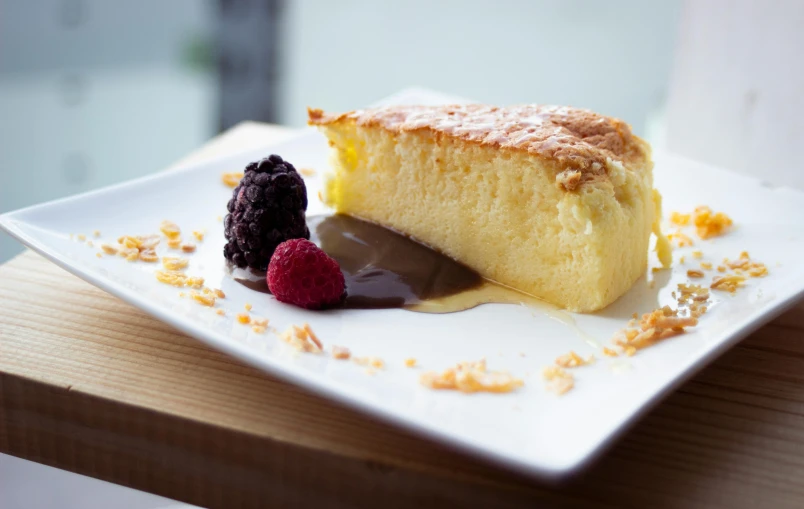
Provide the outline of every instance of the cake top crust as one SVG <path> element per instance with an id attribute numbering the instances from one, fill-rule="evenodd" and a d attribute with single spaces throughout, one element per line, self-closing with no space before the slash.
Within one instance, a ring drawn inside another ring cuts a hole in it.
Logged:
<path id="1" fill-rule="evenodd" d="M 570 107 L 532 104 L 501 107 L 477 104 L 438 106 L 391 106 L 359 110 L 340 114 L 326 113 L 319 109 L 308 109 L 309 125 L 324 125 L 353 120 L 359 126 L 377 126 L 393 132 L 425 131 L 487 146 L 526 152 L 554 164 L 559 172 L 557 182 L 567 190 L 573 190 L 586 181 L 598 179 L 606 175 L 606 163 L 609 158 L 628 165 L 647 161 L 648 155 L 647 144 L 632 133 L 629 125 L 620 120 L 598 114 L 589 110 Z"/>

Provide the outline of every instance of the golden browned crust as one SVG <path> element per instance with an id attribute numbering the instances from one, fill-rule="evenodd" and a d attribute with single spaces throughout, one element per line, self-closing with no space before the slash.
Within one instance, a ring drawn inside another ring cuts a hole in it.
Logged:
<path id="1" fill-rule="evenodd" d="M 339 114 L 328 114 L 319 109 L 308 109 L 309 125 L 325 125 L 351 120 L 359 126 L 378 126 L 393 132 L 426 131 L 492 147 L 523 151 L 552 163 L 558 169 L 557 182 L 564 189 L 573 190 L 585 181 L 594 180 L 606 175 L 606 163 L 609 158 L 627 164 L 644 162 L 648 156 L 647 144 L 631 133 L 630 127 L 620 120 L 604 116 L 588 110 L 562 106 L 526 105 L 499 107 L 476 104 L 439 106 L 394 106 L 360 110 Z"/>

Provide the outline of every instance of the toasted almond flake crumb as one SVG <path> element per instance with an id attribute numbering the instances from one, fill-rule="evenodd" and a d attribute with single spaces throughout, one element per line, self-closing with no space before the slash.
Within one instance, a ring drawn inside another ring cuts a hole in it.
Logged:
<path id="1" fill-rule="evenodd" d="M 695 269 L 691 269 L 687 271 L 687 277 L 692 278 L 702 278 L 704 277 L 704 273 L 700 270 Z"/>
<path id="2" fill-rule="evenodd" d="M 682 264 L 686 263 L 685 262 L 685 256 L 681 256 L 679 259 L 679 263 Z"/>
<path id="3" fill-rule="evenodd" d="M 87 242 L 87 246 L 90 247 L 94 247 L 94 244 L 92 240 L 88 240 Z"/>
<path id="4" fill-rule="evenodd" d="M 317 173 L 314 169 L 310 168 L 301 168 L 299 171 L 302 175 L 307 176 L 313 176 Z"/>
<path id="5" fill-rule="evenodd" d="M 129 251 L 127 255 L 126 253 L 125 259 L 130 262 L 136 261 L 139 257 L 139 251 L 135 249 L 133 251 Z"/>
<path id="6" fill-rule="evenodd" d="M 213 289 L 213 291 L 215 294 L 217 298 L 225 298 L 226 296 L 224 292 L 220 289 Z"/>
<path id="7" fill-rule="evenodd" d="M 225 313 L 224 309 L 218 308 L 215 313 L 221 316 L 225 315 Z"/>
<path id="8" fill-rule="evenodd" d="M 384 368 L 385 364 L 383 360 L 379 358 L 375 357 L 356 357 L 352 360 L 357 364 L 363 366 L 369 366 L 373 368 L 381 369 Z"/>
<path id="9" fill-rule="evenodd" d="M 140 245 L 141 245 L 142 241 L 135 236 L 126 235 L 118 238 L 117 242 L 126 248 L 131 249 L 139 249 Z"/>
<path id="10" fill-rule="evenodd" d="M 245 310 L 247 311 L 251 311 L 252 307 L 252 304 L 248 303 L 247 302 L 244 306 Z"/>
<path id="11" fill-rule="evenodd" d="M 727 270 L 725 266 L 721 265 L 720 264 L 717 268 L 717 271 L 723 273 Z"/>
<path id="12" fill-rule="evenodd" d="M 244 174 L 243 172 L 226 172 L 221 174 L 222 181 L 225 185 L 232 188 L 236 187 L 242 178 L 243 178 Z"/>
<path id="13" fill-rule="evenodd" d="M 96 237 L 96 238 L 101 236 L 101 232 L 100 231 L 96 229 L 97 230 L 93 230 L 93 236 Z"/>
<path id="14" fill-rule="evenodd" d="M 348 348 L 340 346 L 334 345 L 332 347 L 332 358 L 339 360 L 348 360 L 351 356 L 351 352 Z"/>
<path id="15" fill-rule="evenodd" d="M 189 243 L 189 242 L 181 245 L 181 250 L 186 253 L 190 253 L 195 251 L 197 246 L 193 243 Z"/>
<path id="16" fill-rule="evenodd" d="M 563 395 L 574 387 L 574 376 L 560 367 L 555 365 L 552 365 L 545 368 L 542 373 L 543 379 L 547 382 L 545 387 L 548 391 L 558 395 Z"/>
<path id="17" fill-rule="evenodd" d="M 171 221 L 167 220 L 163 220 L 160 224 L 159 229 L 167 238 L 171 239 L 175 239 L 179 237 L 181 233 L 181 230 L 177 224 Z"/>
<path id="18" fill-rule="evenodd" d="M 139 236 L 134 237 L 139 241 L 139 249 L 155 249 L 161 240 L 159 236 L 155 234 Z"/>
<path id="19" fill-rule="evenodd" d="M 695 250 L 697 251 L 693 251 L 692 254 L 693 258 L 697 259 L 701 259 L 703 256 L 703 252 L 699 250 Z"/>
<path id="20" fill-rule="evenodd" d="M 96 255 L 97 258 L 102 258 L 102 254 L 99 252 L 97 252 Z"/>
<path id="21" fill-rule="evenodd" d="M 78 240 L 82 242 L 86 240 L 86 236 L 83 234 L 78 234 L 77 237 Z"/>
<path id="22" fill-rule="evenodd" d="M 203 230 L 195 230 L 191 232 L 198 242 L 202 242 L 204 239 L 205 235 L 205 231 Z"/>
<path id="23" fill-rule="evenodd" d="M 300 352 L 313 353 L 317 354 L 323 352 L 323 346 L 318 338 L 313 334 L 311 338 L 312 329 L 306 324 L 302 328 L 296 325 L 292 325 L 285 330 L 280 336 L 281 339 Z"/>
<path id="24" fill-rule="evenodd" d="M 684 333 L 687 327 L 695 327 L 698 323 L 698 319 L 708 308 L 703 304 L 709 299 L 709 290 L 703 286 L 690 284 L 678 284 L 678 293 L 674 292 L 672 294 L 677 301 L 678 309 L 673 309 L 668 306 L 663 307 L 642 315 L 637 324 L 633 318 L 628 327 L 617 332 L 612 340 L 613 344 L 621 348 L 626 355 L 631 356 L 639 350 L 653 345 L 662 340 Z M 603 353 L 610 356 L 610 352 L 604 348 Z M 688 312 L 690 316 L 682 316 Z"/>
<path id="25" fill-rule="evenodd" d="M 585 360 L 572 350 L 568 353 L 560 356 L 555 360 L 555 364 L 563 368 L 571 368 L 580 367 L 591 363 Z M 594 360 L 590 361 L 594 363 Z"/>
<path id="26" fill-rule="evenodd" d="M 189 260 L 185 258 L 168 256 L 162 256 L 162 263 L 163 267 L 169 270 L 173 271 L 177 271 L 185 269 L 188 266 Z"/>
<path id="27" fill-rule="evenodd" d="M 729 268 L 740 274 L 747 274 L 751 277 L 763 277 L 767 275 L 768 271 L 767 267 L 764 263 L 752 260 L 746 250 L 740 253 L 738 260 L 732 261 L 728 261 L 728 259 L 724 259 L 724 264 Z"/>
<path id="28" fill-rule="evenodd" d="M 208 307 L 214 306 L 215 302 L 216 302 L 216 298 L 213 294 L 209 293 L 201 293 L 193 291 L 190 295 L 192 299 L 196 301 L 205 306 L 210 306 Z"/>
<path id="29" fill-rule="evenodd" d="M 164 283 L 179 287 L 183 287 L 185 286 L 195 288 L 201 288 L 204 282 L 204 278 L 189 276 L 182 272 L 166 270 L 158 270 L 154 273 L 157 280 Z"/>
<path id="30" fill-rule="evenodd" d="M 169 238 L 167 242 L 168 247 L 172 249 L 178 249 L 181 247 L 182 241 L 181 237 L 177 237 L 175 238 Z"/>
<path id="31" fill-rule="evenodd" d="M 689 236 L 684 233 L 680 231 L 676 231 L 667 235 L 667 239 L 677 241 L 678 247 L 685 247 L 693 245 L 693 241 Z"/>
<path id="32" fill-rule="evenodd" d="M 670 222 L 675 225 L 680 226 L 685 226 L 689 225 L 691 218 L 691 214 L 685 214 L 677 212 L 672 212 L 670 216 Z"/>
<path id="33" fill-rule="evenodd" d="M 180 292 L 179 291 L 178 295 L 181 299 L 182 298 L 186 296 L 185 292 Z"/>
<path id="34" fill-rule="evenodd" d="M 303 329 L 308 336 L 309 340 L 313 342 L 317 346 L 319 350 L 323 350 L 323 345 L 312 329 L 308 323 L 304 323 Z"/>
<path id="35" fill-rule="evenodd" d="M 370 376 L 374 376 L 376 374 L 376 370 L 372 368 L 366 368 L 364 371 L 364 373 Z"/>
<path id="36" fill-rule="evenodd" d="M 267 327 L 269 321 L 267 318 L 253 317 L 252 316 L 251 323 L 254 325 L 265 327 Z"/>
<path id="37" fill-rule="evenodd" d="M 159 258 L 155 251 L 152 249 L 147 249 L 145 250 L 139 251 L 139 259 L 144 262 L 151 263 L 158 262 Z"/>
<path id="38" fill-rule="evenodd" d="M 729 216 L 721 212 L 714 213 L 709 206 L 698 206 L 693 213 L 693 222 L 696 228 L 697 235 L 702 239 L 707 239 L 725 234 L 731 227 L 733 222 Z"/>
<path id="39" fill-rule="evenodd" d="M 322 202 L 324 202 L 324 200 L 322 192 L 319 190 L 317 193 L 318 199 Z"/>
<path id="40" fill-rule="evenodd" d="M 738 288 L 742 286 L 746 278 L 744 276 L 733 274 L 722 276 L 713 278 L 710 288 L 717 290 L 724 290 L 734 294 Z"/>
<path id="41" fill-rule="evenodd" d="M 244 313 L 238 313 L 236 316 L 237 321 L 242 324 L 250 324 L 251 320 L 251 318 L 248 314 Z"/>
<path id="42" fill-rule="evenodd" d="M 257 325 L 253 325 L 255 326 L 252 326 L 252 330 L 254 333 L 261 334 L 265 332 L 266 328 L 267 327 Z"/>
<path id="43" fill-rule="evenodd" d="M 767 275 L 768 273 L 767 267 L 761 267 L 747 269 L 749 270 L 747 272 L 750 277 L 763 277 Z"/>
<path id="44" fill-rule="evenodd" d="M 427 372 L 421 375 L 420 383 L 426 387 L 437 390 L 456 390 L 466 393 L 482 392 L 499 393 L 505 393 L 510 392 L 524 385 L 523 381 L 505 372 L 487 371 L 485 359 L 479 361 L 471 362 L 463 362 L 440 373 L 436 372 Z"/>
<path id="45" fill-rule="evenodd" d="M 406 358 L 404 362 L 405 367 L 411 368 L 416 366 L 417 362 L 418 361 L 414 358 Z"/>
<path id="46" fill-rule="evenodd" d="M 705 270 L 711 270 L 713 266 L 712 267 L 712 263 L 708 262 L 701 262 L 700 265 L 701 268 Z"/>
<path id="47" fill-rule="evenodd" d="M 611 357 L 617 357 L 618 355 L 616 351 L 612 349 L 607 347 L 603 347 L 602 349 L 602 353 L 606 356 Z"/>

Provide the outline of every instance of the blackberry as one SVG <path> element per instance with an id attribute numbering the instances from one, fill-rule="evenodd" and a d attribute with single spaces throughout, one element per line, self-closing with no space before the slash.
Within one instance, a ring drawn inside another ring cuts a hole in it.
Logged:
<path id="1" fill-rule="evenodd" d="M 308 203 L 305 184 L 293 165 L 277 155 L 272 155 L 257 162 L 250 163 L 246 166 L 243 177 L 233 192 L 233 196 L 227 205 L 228 213 L 224 220 L 224 231 L 227 242 L 224 248 L 224 257 L 242 269 L 247 266 L 265 272 L 276 247 L 286 240 L 298 238 L 309 239 L 310 233 L 305 221 L 305 213 Z"/>

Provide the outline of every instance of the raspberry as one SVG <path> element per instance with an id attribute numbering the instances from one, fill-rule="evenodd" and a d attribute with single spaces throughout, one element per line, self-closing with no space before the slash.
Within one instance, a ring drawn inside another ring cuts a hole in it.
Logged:
<path id="1" fill-rule="evenodd" d="M 243 178 L 233 191 L 233 197 L 227 204 L 228 213 L 224 220 L 224 231 L 227 243 L 224 247 L 224 256 L 237 266 L 243 268 L 247 266 L 257 270 L 265 271 L 276 247 L 286 240 L 296 238 L 309 238 L 309 231 L 306 225 L 305 212 L 308 204 L 305 184 L 293 165 L 276 155 L 248 164 L 245 169 Z"/>
<path id="2" fill-rule="evenodd" d="M 337 262 L 310 241 L 303 239 L 293 239 L 282 243 L 276 249 L 268 267 L 267 278 L 268 288 L 279 301 L 310 309 L 320 309 L 333 306 L 341 302 L 346 294 L 344 277 Z"/>

